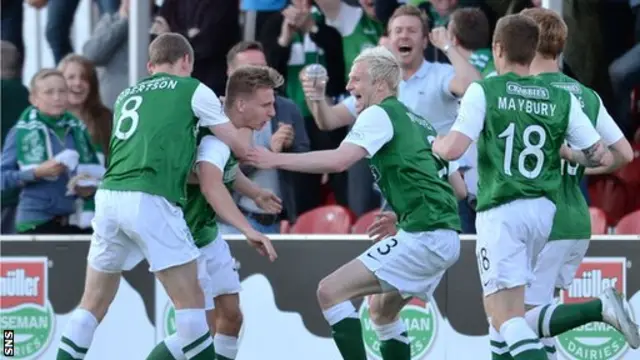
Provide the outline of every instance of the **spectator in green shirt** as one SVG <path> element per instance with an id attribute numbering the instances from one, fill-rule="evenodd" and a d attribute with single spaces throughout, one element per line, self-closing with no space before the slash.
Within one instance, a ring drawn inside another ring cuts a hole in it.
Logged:
<path id="1" fill-rule="evenodd" d="M 4 142 L 6 136 L 10 129 L 15 125 L 23 111 L 30 105 L 28 99 L 29 93 L 26 87 L 22 84 L 21 77 L 22 66 L 21 65 L 21 56 L 18 50 L 14 45 L 7 41 L 1 41 L 1 52 L 0 56 L 2 60 L 0 63 L 1 88 L 0 92 L 1 98 L 0 114 L 1 124 L 1 136 L 0 141 Z M 2 191 L 1 198 L 1 234 L 10 234 L 14 232 L 15 212 L 18 200 L 19 190 L 14 189 L 6 191 Z"/>

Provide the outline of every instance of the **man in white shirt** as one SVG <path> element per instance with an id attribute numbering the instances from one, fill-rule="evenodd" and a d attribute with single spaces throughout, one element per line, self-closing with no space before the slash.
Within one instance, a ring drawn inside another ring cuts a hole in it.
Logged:
<path id="1" fill-rule="evenodd" d="M 458 97 L 463 95 L 470 84 L 474 81 L 480 79 L 480 73 L 451 45 L 445 28 L 437 28 L 429 35 L 429 26 L 425 17 L 418 8 L 410 5 L 404 5 L 396 9 L 388 25 L 389 37 L 392 51 L 400 62 L 403 72 L 399 90 L 399 100 L 417 114 L 431 122 L 440 135 L 448 132 L 455 119 L 458 107 Z M 319 128 L 327 131 L 353 124 L 356 118 L 355 99 L 351 96 L 333 107 L 323 100 L 309 100 L 307 95 L 307 101 Z M 427 62 L 423 57 L 423 51 L 430 39 L 433 44 L 444 51 L 453 65 Z M 324 93 L 324 84 L 318 83 L 314 84 L 302 75 L 302 79 L 304 92 L 308 95 L 318 92 Z"/>

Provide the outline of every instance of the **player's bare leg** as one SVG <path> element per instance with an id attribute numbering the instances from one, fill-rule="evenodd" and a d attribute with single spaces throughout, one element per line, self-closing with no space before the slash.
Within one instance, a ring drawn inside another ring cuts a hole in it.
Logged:
<path id="1" fill-rule="evenodd" d="M 154 274 L 162 284 L 175 307 L 176 321 L 176 336 L 170 336 L 156 347 L 149 356 L 147 360 L 166 359 L 167 348 L 174 359 L 199 359 L 208 360 L 215 357 L 215 353 L 213 343 L 206 320 L 204 305 L 204 295 L 197 277 L 197 264 L 195 260 L 159 271 Z"/>
<path id="2" fill-rule="evenodd" d="M 56 359 L 60 360 L 83 359 L 89 348 L 95 331 L 98 325 L 104 317 L 117 292 L 121 276 L 121 272 L 110 273 L 98 271 L 90 266 L 87 267 L 84 292 L 79 307 L 72 314 L 64 329 Z"/>
<path id="3" fill-rule="evenodd" d="M 370 297 L 369 310 L 374 329 L 381 343 L 380 347 L 380 351 L 384 360 L 400 359 L 411 359 L 411 351 L 407 328 L 400 318 L 399 314 L 402 308 L 409 302 L 411 298 L 403 298 L 399 292 L 395 291 L 386 293 L 373 295 Z"/>
<path id="4" fill-rule="evenodd" d="M 243 316 L 241 311 L 239 295 L 237 294 L 226 294 L 220 295 L 215 298 L 215 308 L 207 312 L 207 316 L 211 333 L 214 338 L 217 360 L 231 360 L 236 358 L 238 347 L 238 339 L 243 322 Z"/>
<path id="5" fill-rule="evenodd" d="M 317 291 L 317 297 L 324 316 L 331 327 L 334 340 L 344 360 L 367 360 L 363 341 L 361 324 L 355 308 L 350 299 L 383 292 L 381 285 L 372 272 L 367 269 L 363 263 L 355 258 L 320 281 Z"/>

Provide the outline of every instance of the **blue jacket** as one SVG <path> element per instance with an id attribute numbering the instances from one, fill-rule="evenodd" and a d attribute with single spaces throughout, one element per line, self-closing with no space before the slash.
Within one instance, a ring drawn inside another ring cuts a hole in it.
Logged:
<path id="1" fill-rule="evenodd" d="M 14 189 L 21 189 L 16 216 L 16 226 L 22 223 L 31 222 L 45 222 L 57 216 L 67 216 L 75 212 L 75 204 L 76 196 L 66 196 L 66 186 L 70 178 L 76 174 L 63 173 L 54 181 L 35 178 L 33 169 L 20 171 L 17 161 L 16 138 L 16 128 L 12 127 L 5 140 L 1 160 L 2 191 Z M 52 153 L 56 154 L 66 149 L 75 149 L 75 143 L 70 131 L 64 140 L 64 148 L 62 143 L 50 129 L 49 134 L 51 138 Z"/>

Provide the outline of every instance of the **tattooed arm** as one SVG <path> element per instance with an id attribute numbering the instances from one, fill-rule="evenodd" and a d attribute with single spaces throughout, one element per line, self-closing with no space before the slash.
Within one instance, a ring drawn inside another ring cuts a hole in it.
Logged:
<path id="1" fill-rule="evenodd" d="M 561 150 L 561 156 L 568 161 L 578 163 L 588 168 L 604 166 L 605 167 L 610 166 L 613 162 L 613 158 L 609 150 L 603 145 L 602 141 L 598 141 L 591 146 L 581 150 L 572 149 L 565 145 L 564 144 Z"/>
<path id="2" fill-rule="evenodd" d="M 582 111 L 581 105 L 575 96 L 570 94 L 571 102 L 568 127 L 567 131 L 566 138 L 571 147 L 565 146 L 561 148 L 561 156 L 569 161 L 576 162 L 586 167 L 610 166 L 613 162 L 613 157 L 608 148 L 604 145 L 600 136 L 585 114 Z"/>

